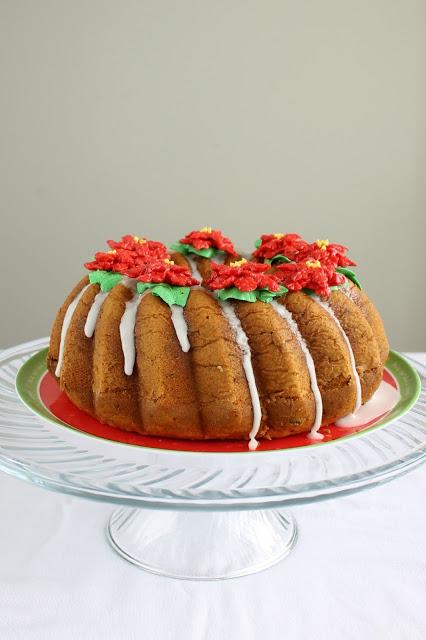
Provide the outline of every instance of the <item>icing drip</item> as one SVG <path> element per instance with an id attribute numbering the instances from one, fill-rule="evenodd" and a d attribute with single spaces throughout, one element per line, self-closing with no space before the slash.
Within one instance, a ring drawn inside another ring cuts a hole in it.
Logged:
<path id="1" fill-rule="evenodd" d="M 124 360 L 124 371 L 126 375 L 130 376 L 133 372 L 135 360 L 135 335 L 134 335 L 136 319 L 136 315 L 139 304 L 145 294 L 135 294 L 133 298 L 129 301 L 126 304 L 125 310 L 120 322 L 120 335 Z"/>
<path id="2" fill-rule="evenodd" d="M 186 256 L 185 256 L 190 266 L 192 274 L 192 276 L 201 282 L 203 281 L 203 278 L 200 272 L 199 272 L 196 260 L 188 255 Z"/>
<path id="3" fill-rule="evenodd" d="M 352 288 L 348 286 L 348 280 L 346 280 L 345 285 L 340 287 L 339 290 L 342 293 L 348 298 L 353 301 Z"/>
<path id="4" fill-rule="evenodd" d="M 123 277 L 119 284 L 121 284 L 134 291 L 136 290 L 136 286 L 137 280 L 133 278 L 130 278 L 126 276 L 123 276 Z"/>
<path id="5" fill-rule="evenodd" d="M 351 428 L 366 424 L 384 414 L 389 412 L 396 405 L 400 398 L 400 391 L 382 379 L 380 386 L 369 400 L 355 413 L 350 414 L 335 422 L 335 425 L 342 428 Z"/>
<path id="6" fill-rule="evenodd" d="M 178 339 L 183 352 L 188 352 L 191 346 L 188 337 L 188 329 L 186 321 L 184 315 L 184 311 L 182 307 L 178 305 L 170 305 L 171 313 L 171 319 Z"/>
<path id="7" fill-rule="evenodd" d="M 361 386 L 358 372 L 357 372 L 355 360 L 351 344 L 344 330 L 329 304 L 317 296 L 313 296 L 313 299 L 324 308 L 334 321 L 339 329 L 348 349 L 350 360 L 352 370 L 356 386 L 356 400 L 354 409 L 351 415 L 358 412 L 362 404 L 362 397 Z"/>
<path id="8" fill-rule="evenodd" d="M 309 435 L 313 439 L 323 439 L 324 436 L 318 432 L 321 426 L 323 411 L 323 407 L 322 398 L 319 390 L 314 363 L 306 343 L 298 328 L 297 324 L 293 318 L 291 312 L 283 305 L 274 300 L 270 303 L 274 307 L 278 314 L 285 319 L 296 338 L 300 346 L 305 357 L 310 379 L 311 389 L 314 396 L 316 411 L 315 420 Z"/>
<path id="9" fill-rule="evenodd" d="M 251 353 L 247 336 L 242 327 L 239 319 L 232 305 L 228 302 L 220 301 L 221 306 L 235 335 L 237 343 L 241 349 L 243 356 L 242 362 L 250 393 L 253 411 L 253 423 L 252 428 L 249 434 L 249 450 L 255 450 L 258 445 L 256 438 L 261 422 L 261 407 L 251 360 Z"/>
<path id="10" fill-rule="evenodd" d="M 99 292 L 95 297 L 91 307 L 87 316 L 86 322 L 84 328 L 84 332 L 86 337 L 90 338 L 93 336 L 95 329 L 98 316 L 102 305 L 109 292 Z"/>
<path id="11" fill-rule="evenodd" d="M 55 374 L 58 378 L 60 375 L 63 360 L 65 340 L 69 326 L 78 303 L 89 286 L 92 286 L 89 284 L 82 289 L 70 304 L 67 309 L 64 318 L 61 330 L 60 344 L 59 351 L 57 366 L 55 372 Z"/>

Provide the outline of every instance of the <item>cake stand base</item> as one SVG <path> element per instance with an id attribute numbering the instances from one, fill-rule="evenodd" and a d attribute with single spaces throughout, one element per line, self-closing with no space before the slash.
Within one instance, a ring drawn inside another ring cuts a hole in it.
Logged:
<path id="1" fill-rule="evenodd" d="M 260 571 L 276 563 L 289 554 L 297 539 L 297 528 L 293 517 L 278 510 L 233 511 L 221 512 L 166 511 L 132 508 L 120 508 L 113 513 L 108 524 L 107 535 L 112 547 L 125 559 L 150 572 L 174 578 L 198 580 L 215 580 L 239 577 Z"/>

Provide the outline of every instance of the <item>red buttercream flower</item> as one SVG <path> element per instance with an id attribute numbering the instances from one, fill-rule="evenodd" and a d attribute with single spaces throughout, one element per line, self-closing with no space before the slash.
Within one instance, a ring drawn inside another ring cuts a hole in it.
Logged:
<path id="1" fill-rule="evenodd" d="M 84 267 L 90 271 L 101 270 L 108 271 L 112 271 L 114 265 L 116 261 L 116 256 L 111 252 L 97 252 L 93 261 L 88 262 L 84 263 Z"/>
<path id="2" fill-rule="evenodd" d="M 143 237 L 128 235 L 124 235 L 120 241 L 108 240 L 107 243 L 112 250 L 125 250 L 130 252 L 135 255 L 152 258 L 163 258 L 168 256 L 168 252 L 166 246 L 160 242 L 148 240 Z"/>
<path id="3" fill-rule="evenodd" d="M 278 255 L 283 255 L 291 260 L 296 260 L 299 251 L 306 247 L 309 244 L 301 238 L 298 234 L 287 234 L 277 233 L 275 234 L 263 234 L 261 237 L 261 243 L 257 249 L 252 253 L 253 257 L 260 259 L 271 259 Z"/>
<path id="4" fill-rule="evenodd" d="M 206 282 L 207 286 L 214 290 L 235 287 L 244 293 L 258 289 L 268 289 L 274 292 L 279 291 L 280 287 L 277 279 L 274 274 L 264 272 L 269 270 L 269 265 L 265 264 L 251 262 L 243 259 L 229 265 L 219 264 L 212 262 L 210 275 Z"/>
<path id="5" fill-rule="evenodd" d="M 345 283 L 345 276 L 335 271 L 336 264 L 325 256 L 322 261 L 310 259 L 302 262 L 285 263 L 278 265 L 274 273 L 277 279 L 290 291 L 299 291 L 304 288 L 310 289 L 322 297 L 328 297 L 331 293 L 330 287 L 339 285 Z"/>
<path id="6" fill-rule="evenodd" d="M 237 255 L 233 244 L 229 238 L 223 235 L 220 230 L 213 229 L 210 227 L 206 227 L 196 231 L 192 231 L 180 240 L 180 243 L 184 244 L 188 244 L 194 247 L 196 250 L 212 248 L 225 252 L 233 257 Z"/>
<path id="7" fill-rule="evenodd" d="M 183 266 L 176 265 L 172 260 L 167 258 L 162 260 L 155 260 L 145 264 L 142 271 L 137 277 L 138 281 L 149 283 L 164 283 L 181 287 L 189 287 L 199 284 L 199 281 L 193 278 L 188 268 Z"/>
<path id="8" fill-rule="evenodd" d="M 85 263 L 84 267 L 91 271 L 96 270 L 113 271 L 132 278 L 136 278 L 140 274 L 143 269 L 145 264 L 150 261 L 168 257 L 167 249 L 162 243 L 148 240 L 134 236 L 127 235 L 117 242 L 110 240 L 106 241 L 111 248 L 109 252 L 97 252 L 93 261 Z"/>
<path id="9" fill-rule="evenodd" d="M 336 267 L 356 266 L 356 263 L 346 256 L 347 247 L 335 243 L 331 243 L 327 240 L 316 240 L 314 243 L 308 244 L 297 253 L 296 261 L 317 260 L 323 262 L 325 257 L 326 257 L 334 263 Z"/>

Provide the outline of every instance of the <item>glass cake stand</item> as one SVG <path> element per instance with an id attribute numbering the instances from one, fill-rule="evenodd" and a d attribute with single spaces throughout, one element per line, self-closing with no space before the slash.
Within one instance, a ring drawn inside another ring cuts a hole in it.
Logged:
<path id="1" fill-rule="evenodd" d="M 23 363 L 47 346 L 47 338 L 9 348 L 0 355 L 0 469 L 14 476 L 55 491 L 118 505 L 107 525 L 107 536 L 113 548 L 126 559 L 151 572 L 185 579 L 216 579 L 238 577 L 264 569 L 286 556 L 295 544 L 298 535 L 295 521 L 286 509 L 292 506 L 345 495 L 386 482 L 420 465 L 426 457 L 426 368 L 413 362 L 419 374 L 400 356 L 393 354 L 392 372 L 406 395 L 399 417 L 377 428 L 327 443 L 284 450 L 235 453 L 188 452 L 128 445 L 95 437 L 60 424 L 53 415 L 42 418 L 29 409 L 19 398 L 15 388 L 16 375 Z M 28 384 L 38 385 L 35 372 Z"/>

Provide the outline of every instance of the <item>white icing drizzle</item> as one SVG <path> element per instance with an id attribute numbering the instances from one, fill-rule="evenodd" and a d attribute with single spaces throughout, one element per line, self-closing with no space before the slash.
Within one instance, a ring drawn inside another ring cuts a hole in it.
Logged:
<path id="1" fill-rule="evenodd" d="M 304 339 L 300 332 L 297 324 L 293 318 L 291 312 L 283 305 L 274 300 L 270 302 L 279 315 L 285 319 L 298 342 L 305 357 L 307 367 L 310 379 L 311 389 L 314 396 L 316 410 L 315 421 L 311 428 L 309 436 L 313 439 L 323 439 L 324 436 L 318 432 L 321 426 L 323 411 L 323 406 L 321 394 L 318 385 L 314 362 Z"/>
<path id="2" fill-rule="evenodd" d="M 239 319 L 231 303 L 225 301 L 220 301 L 221 306 L 235 335 L 237 343 L 241 349 L 243 357 L 242 363 L 247 381 L 251 398 L 253 413 L 253 421 L 252 428 L 249 434 L 249 450 L 255 450 L 259 444 L 256 438 L 261 422 L 261 406 L 252 365 L 250 348 L 247 336 L 242 327 Z"/>
<path id="3" fill-rule="evenodd" d="M 90 285 L 89 283 L 81 290 L 70 304 L 67 309 L 65 314 L 61 330 L 60 344 L 59 351 L 58 360 L 55 372 L 55 376 L 59 377 L 61 371 L 64 353 L 64 348 L 65 340 L 68 330 L 69 326 L 78 303 L 83 295 Z"/>
<path id="4" fill-rule="evenodd" d="M 97 321 L 98 316 L 102 305 L 109 292 L 104 292 L 100 291 L 95 297 L 86 319 L 84 330 L 86 337 L 91 338 L 94 333 Z"/>
<path id="5" fill-rule="evenodd" d="M 365 425 L 393 409 L 399 400 L 400 396 L 399 390 L 383 380 L 379 387 L 370 399 L 355 413 L 350 414 L 335 422 L 335 425 L 342 428 L 350 428 Z"/>
<path id="6" fill-rule="evenodd" d="M 184 315 L 184 311 L 182 307 L 178 305 L 170 305 L 171 313 L 171 319 L 174 326 L 175 332 L 183 352 L 188 352 L 191 346 L 188 337 L 188 329 L 186 321 Z"/>
<path id="7" fill-rule="evenodd" d="M 122 280 L 118 283 L 132 290 L 133 291 L 137 290 L 136 289 L 137 280 L 133 278 L 129 278 L 128 276 L 123 276 Z"/>
<path id="8" fill-rule="evenodd" d="M 136 293 L 130 301 L 126 302 L 125 310 L 120 322 L 120 335 L 124 360 L 124 371 L 126 375 L 130 376 L 133 372 L 135 360 L 135 326 L 137 309 L 142 299 L 144 294 L 140 294 Z"/>
<path id="9" fill-rule="evenodd" d="M 356 400 L 354 409 L 351 415 L 358 412 L 362 404 L 362 397 L 361 386 L 358 372 L 357 372 L 355 360 L 351 344 L 341 324 L 328 303 L 317 296 L 312 296 L 315 301 L 323 308 L 324 308 L 336 324 L 345 342 L 348 349 L 351 365 L 356 387 Z"/>
<path id="10" fill-rule="evenodd" d="M 201 282 L 203 281 L 203 278 L 201 274 L 198 269 L 198 266 L 195 259 L 188 255 L 186 256 L 185 256 L 190 266 L 192 274 L 192 276 Z"/>

